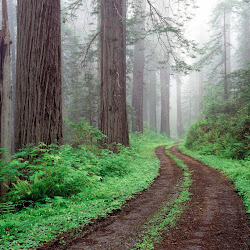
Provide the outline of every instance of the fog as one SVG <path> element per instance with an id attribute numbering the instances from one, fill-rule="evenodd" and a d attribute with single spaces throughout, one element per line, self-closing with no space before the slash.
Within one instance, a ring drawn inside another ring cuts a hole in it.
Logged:
<path id="1" fill-rule="evenodd" d="M 208 55 L 212 49 L 214 36 L 222 31 L 222 18 L 216 25 L 211 23 L 216 15 L 216 5 L 223 3 L 227 4 L 227 1 L 212 0 L 208 1 L 202 0 L 171 1 L 155 0 L 141 2 L 127 0 L 127 99 L 129 122 L 131 128 L 135 110 L 132 103 L 134 78 L 133 74 L 135 59 L 135 44 L 143 41 L 142 49 L 145 57 L 143 83 L 144 87 L 143 114 L 144 127 L 160 132 L 161 128 L 162 105 L 161 101 L 162 91 L 160 73 L 167 63 L 171 64 L 170 92 L 169 96 L 170 108 L 169 112 L 171 136 L 175 138 L 184 136 L 193 122 L 202 117 L 201 111 L 203 100 L 206 90 L 211 83 L 218 84 L 223 74 L 223 60 L 217 56 L 224 51 Z M 62 27 L 63 97 L 64 101 L 63 108 L 64 118 L 77 122 L 84 119 L 94 126 L 98 127 L 99 99 L 99 88 L 100 84 L 98 63 L 99 47 L 99 12 L 98 1 L 80 0 L 62 0 Z M 238 26 L 242 24 L 237 9 L 230 14 L 230 25 L 226 25 L 227 47 L 227 60 L 226 67 L 231 70 L 242 68 L 237 60 L 232 60 L 232 56 L 238 53 L 241 42 Z M 176 77 L 180 77 L 181 87 L 181 95 L 179 104 L 177 105 L 177 86 Z M 177 108 L 180 104 L 182 121 L 177 121 Z M 182 135 L 178 135 L 176 126 L 182 122 Z M 137 3 L 145 5 L 143 13 L 138 12 Z M 156 91 L 155 102 L 150 95 L 152 91 Z M 219 42 L 222 51 L 224 41 L 222 36 Z M 151 113 L 150 109 L 152 100 L 156 105 Z M 155 80 L 154 84 L 149 80 L 153 77 Z M 11 22 L 16 18 L 12 15 Z M 139 22 L 143 22 L 142 27 Z M 150 124 L 155 119 L 154 124 Z M 152 74 L 156 75 L 150 78 Z"/>
<path id="2" fill-rule="evenodd" d="M 157 94 L 156 111 L 156 126 L 155 130 L 160 131 L 161 117 L 161 106 L 160 69 L 163 63 L 157 64 L 168 60 L 167 58 L 163 58 L 161 54 L 170 53 L 171 61 L 173 67 L 171 71 L 170 92 L 170 127 L 172 136 L 177 138 L 177 120 L 176 75 L 179 75 L 181 80 L 181 102 L 183 134 L 187 132 L 189 126 L 200 117 L 200 109 L 202 100 L 201 93 L 203 94 L 203 90 L 199 89 L 200 80 L 204 89 L 208 80 L 207 75 L 208 69 L 200 68 L 193 70 L 182 69 L 179 73 L 175 70 L 176 64 L 175 57 L 191 66 L 201 59 L 203 55 L 199 54 L 197 51 L 193 52 L 190 48 L 183 48 L 183 43 L 177 41 L 179 38 L 169 32 L 167 36 L 163 33 L 158 32 L 153 30 L 162 23 L 156 13 L 170 19 L 169 23 L 182 23 L 181 31 L 183 38 L 194 42 L 199 50 L 211 39 L 214 31 L 211 23 L 213 12 L 217 4 L 222 1 L 215 0 L 207 1 L 203 0 L 193 1 L 169 1 L 155 0 L 150 2 L 145 1 L 146 6 L 145 13 L 145 29 L 141 30 L 143 38 L 147 45 L 144 49 L 146 58 L 144 84 L 144 92 L 149 83 L 148 81 L 147 72 L 156 71 L 156 82 L 155 82 Z M 79 52 L 82 55 L 78 57 L 76 64 L 83 66 L 83 59 L 90 50 L 96 51 L 97 47 L 97 38 L 95 36 L 98 31 L 98 13 L 98 9 L 96 1 L 89 1 L 85 0 L 81 1 L 65 0 L 62 5 L 63 7 L 63 30 L 67 27 L 78 40 Z M 132 97 L 133 74 L 132 71 L 133 63 L 134 43 L 127 40 L 127 66 L 128 70 L 127 77 L 127 100 L 130 112 L 129 114 L 131 120 L 133 116 Z M 135 26 L 131 25 L 131 21 L 135 14 L 136 1 L 127 1 L 128 34 L 131 35 Z M 144 123 L 146 127 L 152 127 L 150 124 L 149 114 L 144 110 Z M 65 83 L 65 89 L 72 88 L 71 80 L 69 76 L 65 76 L 64 79 L 69 78 Z M 231 41 L 236 42 L 236 34 L 232 27 L 231 32 Z M 98 65 L 97 61 L 92 61 L 91 66 L 97 69 Z M 68 118 L 67 110 L 70 105 L 70 99 L 68 104 L 66 102 L 65 114 Z M 147 94 L 144 94 L 144 106 L 152 104 L 145 104 L 148 100 Z M 94 124 L 99 123 L 96 117 Z M 95 77 L 98 82 L 98 72 Z M 82 67 L 79 71 L 86 71 Z M 177 48 L 172 48 L 175 44 Z M 87 87 L 82 87 L 86 91 Z"/>

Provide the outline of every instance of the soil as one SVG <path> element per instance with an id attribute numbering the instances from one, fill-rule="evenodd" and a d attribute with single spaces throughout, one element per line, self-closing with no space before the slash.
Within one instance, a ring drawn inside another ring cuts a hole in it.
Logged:
<path id="1" fill-rule="evenodd" d="M 40 249 L 101 249 L 101 250 L 108 249 L 130 249 L 137 241 L 139 235 L 143 233 L 142 227 L 147 221 L 158 209 L 163 203 L 170 202 L 178 197 L 178 192 L 174 188 L 181 179 L 183 177 L 181 169 L 177 166 L 173 160 L 166 155 L 165 150 L 165 146 L 160 146 L 155 151 L 157 156 L 160 160 L 161 167 L 159 171 L 159 175 L 149 189 L 144 191 L 126 204 L 121 211 L 116 211 L 105 219 L 100 219 L 96 221 L 93 221 L 92 225 L 84 228 L 81 233 L 77 233 L 73 237 L 71 233 L 59 236 L 58 239 L 39 248 Z M 66 245 L 61 245 L 59 240 L 62 236 L 67 243 Z"/>
<path id="2" fill-rule="evenodd" d="M 184 162 L 189 168 L 192 175 L 193 182 L 190 188 L 192 195 L 181 217 L 174 228 L 165 230 L 161 242 L 155 245 L 155 249 L 169 249 L 212 250 L 216 249 L 221 250 L 226 249 L 243 250 L 250 249 L 249 244 L 249 228 L 243 203 L 231 183 L 222 174 L 210 167 L 180 152 L 177 147 L 171 147 L 171 152 Z M 182 172 L 172 159 L 165 154 L 165 146 L 161 146 L 156 149 L 156 154 L 160 160 L 161 166 L 159 175 L 149 189 L 144 191 L 126 204 L 121 211 L 116 211 L 111 214 L 105 219 L 101 218 L 92 222 L 92 224 L 84 228 L 80 233 L 72 232 L 59 236 L 58 239 L 43 246 L 38 249 L 96 249 L 131 249 L 138 240 L 138 237 L 144 233 L 143 226 L 156 212 L 162 205 L 172 201 L 178 197 L 178 191 L 175 187 L 183 178 Z M 63 236 L 66 244 L 61 245 L 59 239 Z"/>
<path id="3" fill-rule="evenodd" d="M 191 249 L 195 250 L 204 249 L 218 250 L 227 249 L 240 250 L 250 249 L 249 240 L 249 231 L 244 206 L 240 198 L 234 190 L 233 184 L 220 173 L 214 169 L 196 160 L 189 156 L 182 154 L 177 147 L 172 147 L 171 152 L 184 162 L 189 168 L 192 173 L 193 183 L 189 191 L 193 194 L 186 210 L 174 228 L 164 234 L 161 244 L 156 245 L 154 249 Z"/>

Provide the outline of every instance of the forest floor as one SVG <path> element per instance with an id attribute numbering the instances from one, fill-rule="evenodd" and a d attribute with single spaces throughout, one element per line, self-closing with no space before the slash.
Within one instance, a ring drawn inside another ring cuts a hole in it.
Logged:
<path id="1" fill-rule="evenodd" d="M 191 174 L 192 183 L 189 188 L 190 198 L 184 205 L 184 209 L 178 220 L 172 228 L 166 228 L 158 242 L 154 244 L 154 249 L 231 249 L 249 249 L 249 221 L 247 219 L 243 203 L 231 183 L 221 173 L 189 156 L 182 154 L 177 147 L 171 147 L 170 152 L 187 165 Z M 156 154 L 161 163 L 160 174 L 148 190 L 146 190 L 127 203 L 121 211 L 115 211 L 106 218 L 97 220 L 77 234 L 73 232 L 65 234 L 63 242 L 56 240 L 45 245 L 38 249 L 133 249 L 139 249 L 135 246 L 146 233 L 148 233 L 146 226 L 148 221 L 154 217 L 163 206 L 170 206 L 179 196 L 182 190 L 181 185 L 183 183 L 184 173 L 171 157 L 165 153 L 165 146 L 161 146 L 156 149 Z M 143 249 L 152 249 L 144 245 Z"/>

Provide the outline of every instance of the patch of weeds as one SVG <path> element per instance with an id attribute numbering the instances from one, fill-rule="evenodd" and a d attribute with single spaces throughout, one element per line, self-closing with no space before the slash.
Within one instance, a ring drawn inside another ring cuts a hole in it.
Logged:
<path id="1" fill-rule="evenodd" d="M 189 150 L 182 145 L 181 147 L 180 145 L 180 150 L 184 153 L 220 171 L 228 178 L 232 181 L 242 198 L 247 210 L 247 213 L 250 213 L 250 161 L 248 160 L 236 160 L 228 159 L 212 155 L 201 155 L 198 153 L 194 151 Z"/>
<path id="2" fill-rule="evenodd" d="M 188 166 L 183 163 L 183 162 L 167 151 L 166 153 L 172 158 L 183 171 L 183 180 L 178 183 L 175 188 L 176 192 L 181 191 L 176 199 L 171 202 L 166 202 L 158 211 L 153 217 L 144 227 L 144 233 L 139 242 L 135 245 L 133 249 L 145 249 L 147 250 L 154 249 L 154 244 L 158 242 L 161 238 L 163 232 L 170 228 L 174 226 L 176 222 L 184 210 L 186 201 L 188 201 L 190 196 L 189 188 L 192 182 L 191 175 L 189 171 Z"/>
<path id="3" fill-rule="evenodd" d="M 155 148 L 160 145 L 170 145 L 171 141 L 164 137 L 157 138 L 155 134 L 155 139 L 152 143 L 148 136 L 131 135 L 131 149 L 124 148 L 117 156 L 106 150 L 100 151 L 96 154 L 82 146 L 76 148 L 66 145 L 59 149 L 53 149 L 53 155 L 47 147 L 31 148 L 31 154 L 26 151 L 20 153 L 17 160 L 16 172 L 24 175 L 34 166 L 39 169 L 39 172 L 33 171 L 36 176 L 41 170 L 45 171 L 38 179 L 39 182 L 43 180 L 47 183 L 46 174 L 51 168 L 51 177 L 59 175 L 60 171 L 54 175 L 52 169 L 66 166 L 74 172 L 74 176 L 70 176 L 70 181 L 75 185 L 75 178 L 80 181 L 80 175 L 84 179 L 90 179 L 81 186 L 77 184 L 76 188 L 82 188 L 71 194 L 63 196 L 59 192 L 52 196 L 46 195 L 41 203 L 33 200 L 33 206 L 23 207 L 17 214 L 9 213 L 12 209 L 13 204 L 9 203 L 2 206 L 2 210 L 7 212 L 0 214 L 0 249 L 35 249 L 39 246 L 54 239 L 59 235 L 65 232 L 70 232 L 74 229 L 78 230 L 87 225 L 90 221 L 99 217 L 104 217 L 109 213 L 116 209 L 120 209 L 124 203 L 138 193 L 150 186 L 154 179 L 158 176 L 159 162 L 154 152 Z M 22 194 L 20 189 L 10 197 L 18 197 Z M 58 179 L 58 188 L 65 183 Z M 36 181 L 31 181 L 29 185 L 35 185 Z M 30 163 L 36 163 L 33 161 L 38 161 L 38 166 Z M 25 182 L 28 178 L 23 178 Z M 52 160 L 48 160 L 53 156 Z"/>

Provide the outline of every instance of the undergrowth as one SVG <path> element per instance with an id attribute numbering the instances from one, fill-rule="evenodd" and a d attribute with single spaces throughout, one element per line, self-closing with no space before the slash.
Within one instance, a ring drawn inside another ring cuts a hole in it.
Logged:
<path id="1" fill-rule="evenodd" d="M 215 111 L 213 108 L 219 109 L 220 106 L 227 107 L 229 106 L 229 102 L 222 105 L 216 104 L 211 104 L 211 108 L 216 113 L 212 115 L 212 111 L 210 111 L 209 116 L 203 119 L 192 125 L 187 136 L 185 145 L 189 150 L 197 151 L 201 154 L 206 155 L 211 155 L 222 156 L 226 158 L 241 159 L 250 159 L 250 137 L 249 133 L 250 123 L 250 117 L 249 115 L 250 105 L 245 106 L 238 110 L 235 114 L 225 113 L 219 113 L 219 110 Z"/>
<path id="2" fill-rule="evenodd" d="M 153 217 L 144 227 L 145 232 L 138 242 L 134 247 L 134 249 L 145 249 L 147 250 L 154 249 L 154 244 L 158 242 L 161 238 L 162 233 L 166 231 L 166 229 L 173 227 L 180 216 L 182 214 L 185 207 L 185 202 L 189 199 L 190 195 L 189 188 L 192 182 L 190 173 L 187 165 L 186 165 L 180 160 L 168 151 L 166 153 L 172 158 L 183 171 L 184 178 L 183 182 L 176 185 L 175 189 L 180 189 L 181 191 L 177 198 L 170 203 L 168 202 L 163 205 L 157 212 Z"/>
<path id="3" fill-rule="evenodd" d="M 234 71 L 228 75 L 229 93 L 226 99 L 223 90 L 224 83 L 220 84 L 208 83 L 203 99 L 202 107 L 202 111 L 200 115 L 200 120 L 191 126 L 188 133 L 185 145 L 188 149 L 199 152 L 199 154 L 221 156 L 227 158 L 242 160 L 250 160 L 250 79 L 250 67 L 248 66 L 247 68 Z"/>
<path id="4" fill-rule="evenodd" d="M 87 225 L 90 221 L 99 217 L 103 217 L 115 209 L 120 209 L 125 202 L 133 197 L 133 194 L 139 193 L 150 185 L 158 174 L 159 164 L 154 152 L 155 147 L 172 143 L 165 136 L 160 136 L 148 131 L 143 135 L 131 135 L 131 148 L 121 148 L 120 153 L 116 154 L 110 151 L 91 145 L 73 147 L 68 145 L 58 148 L 54 145 L 48 146 L 41 144 L 36 147 L 29 147 L 20 151 L 9 164 L 1 167 L 1 177 L 6 179 L 6 173 L 13 182 L 5 202 L 0 205 L 0 249 L 34 249 L 53 239 L 64 232 L 69 232 L 74 229 L 79 229 Z"/>
<path id="5" fill-rule="evenodd" d="M 180 148 L 182 152 L 191 156 L 202 162 L 215 168 L 219 170 L 223 173 L 232 181 L 235 186 L 236 190 L 238 190 L 240 195 L 241 195 L 245 205 L 248 213 L 250 213 L 250 161 L 243 160 L 239 161 L 237 160 L 227 159 L 220 157 L 212 155 L 202 155 L 198 153 L 200 152 L 196 152 L 189 150 L 182 145 Z"/>

